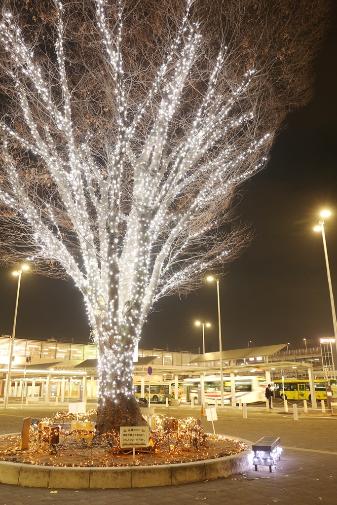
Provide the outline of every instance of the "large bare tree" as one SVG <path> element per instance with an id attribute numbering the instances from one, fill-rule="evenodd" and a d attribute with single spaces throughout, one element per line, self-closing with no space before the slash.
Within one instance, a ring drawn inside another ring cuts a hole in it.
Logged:
<path id="1" fill-rule="evenodd" d="M 84 3 L 85 9 L 56 0 L 36 13 L 23 9 L 18 21 L 14 2 L 3 12 L 0 37 L 2 44 L 2 89 L 6 98 L 3 106 L 0 185 L 2 236 L 2 259 L 7 261 L 29 256 L 39 271 L 70 276 L 83 295 L 92 334 L 98 348 L 99 407 L 98 428 L 102 433 L 125 424 L 143 423 L 132 392 L 133 352 L 151 308 L 161 297 L 190 290 L 198 284 L 204 273 L 236 257 L 246 235 L 233 226 L 231 205 L 236 189 L 264 165 L 275 133 L 289 105 L 299 104 L 310 86 L 305 80 L 312 50 L 309 44 L 321 34 L 322 15 L 313 16 L 310 9 L 324 1 L 307 2 L 302 13 L 289 2 L 278 2 L 280 13 L 269 9 L 266 1 L 215 1 L 216 12 L 206 8 L 206 2 L 193 3 L 169 2 L 164 6 L 149 0 L 136 4 L 96 0 Z M 303 80 L 296 73 L 304 69 Z"/>

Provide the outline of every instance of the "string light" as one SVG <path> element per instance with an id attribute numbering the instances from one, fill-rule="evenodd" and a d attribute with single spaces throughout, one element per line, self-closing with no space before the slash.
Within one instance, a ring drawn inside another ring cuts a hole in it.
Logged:
<path id="1" fill-rule="evenodd" d="M 215 458 L 237 454 L 248 449 L 247 445 L 241 441 L 220 436 L 207 434 L 201 425 L 200 420 L 192 417 L 178 419 L 171 417 L 157 415 L 152 416 L 149 446 L 143 449 L 137 449 L 137 461 L 133 462 L 132 451 L 120 449 L 120 442 L 119 433 L 111 432 L 97 437 L 94 426 L 97 412 L 93 410 L 85 414 L 76 415 L 63 412 L 59 412 L 53 418 L 44 418 L 31 426 L 29 437 L 29 449 L 20 450 L 21 437 L 16 434 L 12 435 L 0 435 L 0 460 L 39 465 L 66 467 L 121 467 L 135 464 L 148 465 L 155 465 L 188 462 Z"/>
<path id="2" fill-rule="evenodd" d="M 182 117 L 191 74 L 197 63 L 202 40 L 198 25 L 190 20 L 189 12 L 193 0 L 188 1 L 180 27 L 156 73 L 145 97 L 136 107 L 128 101 L 122 52 L 123 6 L 119 0 L 115 31 L 109 29 L 104 0 L 95 0 L 97 25 L 110 78 L 109 84 L 116 102 L 115 115 L 110 122 L 117 125 L 115 138 L 109 139 L 106 153 L 102 151 L 98 162 L 89 131 L 80 141 L 76 135 L 77 125 L 72 113 L 72 92 L 68 84 L 62 2 L 54 0 L 57 12 L 55 49 L 57 72 L 52 84 L 48 79 L 48 73 L 35 56 L 10 12 L 5 12 L 0 25 L 0 40 L 11 61 L 11 69 L 8 73 L 14 84 L 26 133 L 17 130 L 10 121 L 0 123 L 5 139 L 2 146 L 6 182 L 0 185 L 0 202 L 8 206 L 29 226 L 36 259 L 53 260 L 72 278 L 83 296 L 93 337 L 98 347 L 99 398 L 102 406 L 107 400 L 117 403 L 132 396 L 133 352 L 141 336 L 141 331 L 154 302 L 164 296 L 188 287 L 214 266 L 231 258 L 237 251 L 233 236 L 216 238 L 221 216 L 215 218 L 214 205 L 231 198 L 234 188 L 252 176 L 266 162 L 265 153 L 272 139 L 268 133 L 256 138 L 259 122 L 248 98 L 258 71 L 252 68 L 244 73 L 240 82 L 228 81 L 227 91 L 219 90 L 219 84 L 230 62 L 228 48 L 222 47 L 210 73 L 205 92 L 190 109 L 194 111 L 185 125 L 179 139 L 175 136 L 175 123 Z M 55 188 L 60 206 L 55 205 L 47 193 L 45 197 L 26 184 L 16 154 L 19 148 L 39 159 Z M 52 92 L 56 82 L 61 99 L 56 100 Z"/>

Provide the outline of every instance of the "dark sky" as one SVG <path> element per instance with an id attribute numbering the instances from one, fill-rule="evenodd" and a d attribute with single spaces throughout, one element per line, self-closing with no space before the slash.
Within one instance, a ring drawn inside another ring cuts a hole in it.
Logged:
<path id="1" fill-rule="evenodd" d="M 335 210 L 335 215 L 326 226 L 327 240 L 334 286 L 337 297 L 337 33 L 335 19 L 317 60 L 314 96 L 308 106 L 289 115 L 273 147 L 266 169 L 241 188 L 237 213 L 240 220 L 250 225 L 254 231 L 254 240 L 237 261 L 226 266 L 221 284 L 223 335 L 224 348 L 243 347 L 251 339 L 256 345 L 289 342 L 298 345 L 303 337 L 316 341 L 319 336 L 332 335 L 332 323 L 321 237 L 311 231 L 319 209 L 326 204 Z M 77 341 L 88 341 L 89 331 L 80 293 L 74 288 L 72 282 L 59 281 L 28 274 L 23 280 L 16 336 L 32 338 L 54 338 Z M 141 346 L 149 348 L 190 349 L 196 351 L 201 344 L 201 331 L 193 326 L 194 318 L 205 318 L 214 323 L 207 335 L 207 350 L 217 350 L 216 295 L 214 286 L 207 285 L 182 300 L 172 297 L 163 301 L 154 309 L 145 328 Z M 0 272 L 0 334 L 10 334 L 15 301 L 16 281 L 6 269 Z"/>

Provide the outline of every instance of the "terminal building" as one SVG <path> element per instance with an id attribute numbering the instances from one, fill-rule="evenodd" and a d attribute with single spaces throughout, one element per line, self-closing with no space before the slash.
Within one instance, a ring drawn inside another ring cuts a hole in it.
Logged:
<path id="1" fill-rule="evenodd" d="M 263 376 L 268 384 L 273 378 L 286 377 L 305 377 L 312 381 L 323 374 L 322 352 L 319 348 L 289 351 L 286 344 L 277 344 L 222 351 L 222 357 L 219 352 L 198 354 L 183 351 L 177 352 L 155 349 L 139 349 L 134 368 L 134 384 L 139 387 L 140 396 L 144 397 L 151 387 L 152 394 L 156 397 L 155 388 L 163 384 L 168 385 L 169 394 L 178 401 L 180 386 L 184 380 L 195 377 L 208 376 L 219 376 L 221 366 L 224 375 L 234 380 L 235 376 L 256 375 Z M 96 345 L 61 342 L 53 339 L 45 340 L 18 339 L 14 343 L 12 363 L 10 374 L 9 402 L 31 402 L 60 403 L 72 401 L 97 401 L 97 350 Z M 4 402 L 4 396 L 7 389 L 10 336 L 0 336 L 0 402 Z"/>

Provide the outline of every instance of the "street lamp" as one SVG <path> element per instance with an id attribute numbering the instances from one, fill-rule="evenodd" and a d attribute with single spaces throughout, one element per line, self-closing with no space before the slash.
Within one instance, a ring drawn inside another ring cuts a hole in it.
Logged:
<path id="1" fill-rule="evenodd" d="M 335 306 L 332 285 L 328 254 L 325 233 L 325 219 L 329 219 L 332 215 L 332 211 L 327 208 L 320 210 L 319 215 L 320 219 L 318 224 L 314 226 L 313 231 L 321 233 L 322 237 L 324 253 L 326 266 L 327 276 L 329 291 L 332 315 L 334 334 L 336 349 L 337 353 L 337 323 Z"/>
<path id="2" fill-rule="evenodd" d="M 287 344 L 287 348 L 286 348 L 288 352 L 289 348 L 290 344 L 291 345 L 289 341 Z"/>
<path id="3" fill-rule="evenodd" d="M 305 348 L 307 351 L 307 339 L 305 338 L 303 338 L 304 346 L 305 344 Z"/>
<path id="4" fill-rule="evenodd" d="M 250 340 L 248 342 L 248 349 L 250 346 L 253 342 L 254 341 Z"/>
<path id="5" fill-rule="evenodd" d="M 6 386 L 5 394 L 4 407 L 7 408 L 9 399 L 9 395 L 11 380 L 11 374 L 12 364 L 14 345 L 16 330 L 16 325 L 19 299 L 21 282 L 21 277 L 24 272 L 28 272 L 30 269 L 29 265 L 24 263 L 20 267 L 19 269 L 12 272 L 13 276 L 18 278 L 16 300 L 14 317 L 12 333 L 10 340 L 9 355 L 8 370 Z"/>
<path id="6" fill-rule="evenodd" d="M 220 387 L 221 403 L 222 408 L 224 404 L 224 395 L 223 372 L 223 367 L 222 344 L 222 340 L 221 317 L 220 298 L 220 294 L 219 279 L 212 275 L 208 275 L 205 280 L 209 283 L 216 282 L 217 294 L 217 299 L 218 319 L 218 323 L 219 343 L 220 365 Z"/>
<path id="7" fill-rule="evenodd" d="M 211 326 L 211 323 L 197 320 L 195 322 L 195 326 L 200 327 L 201 325 L 202 329 L 202 335 L 203 351 L 204 356 L 205 354 L 205 327 L 208 328 L 212 327 Z"/>

